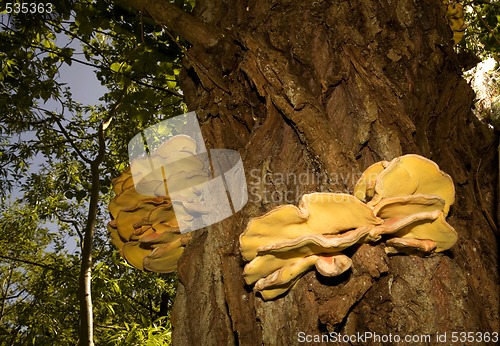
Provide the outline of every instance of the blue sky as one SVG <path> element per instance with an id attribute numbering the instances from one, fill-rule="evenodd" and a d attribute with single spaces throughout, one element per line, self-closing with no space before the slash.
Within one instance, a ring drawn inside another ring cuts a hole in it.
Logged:
<path id="1" fill-rule="evenodd" d="M 85 105 L 91 105 L 99 103 L 99 99 L 108 90 L 101 85 L 97 79 L 94 71 L 92 67 L 77 62 L 73 62 L 71 66 L 64 64 L 60 70 L 60 81 L 68 84 L 75 99 Z M 70 46 L 75 49 L 74 56 L 81 60 L 86 60 L 79 46 L 75 40 Z M 58 46 L 63 46 L 66 44 L 62 40 L 64 37 L 58 34 L 57 41 Z"/>

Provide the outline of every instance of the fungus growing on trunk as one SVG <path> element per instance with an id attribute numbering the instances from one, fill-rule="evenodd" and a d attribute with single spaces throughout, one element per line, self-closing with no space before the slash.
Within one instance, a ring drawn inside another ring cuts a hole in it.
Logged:
<path id="1" fill-rule="evenodd" d="M 317 193 L 307 194 L 302 197 L 298 207 L 291 205 L 280 206 L 259 217 L 250 220 L 245 230 L 240 236 L 240 248 L 243 259 L 247 261 L 243 274 L 247 284 L 254 284 L 254 290 L 260 293 L 264 300 L 273 299 L 287 292 L 303 274 L 314 266 L 322 276 L 337 276 L 349 269 L 353 262 L 342 251 L 356 244 L 378 241 L 386 235 L 386 253 L 417 253 L 426 254 L 447 250 L 456 243 L 458 233 L 444 220 L 454 200 L 454 187 L 451 177 L 440 170 L 437 164 L 421 156 L 411 154 L 396 158 L 390 162 L 382 161 L 371 165 L 362 175 L 354 189 L 354 195 L 329 193 Z"/>
<path id="2" fill-rule="evenodd" d="M 389 239 L 388 244 L 392 244 L 392 248 L 404 250 L 406 244 L 412 244 L 412 248 L 419 250 L 419 243 L 423 252 L 442 252 L 452 247 L 456 243 L 458 236 L 453 227 L 446 222 L 444 214 L 441 213 L 434 221 L 419 221 L 411 224 L 394 233 L 395 238 Z M 430 251 L 428 241 L 432 241 L 434 248 Z M 401 243 L 401 247 L 397 245 Z"/>
<path id="3" fill-rule="evenodd" d="M 175 186 L 175 192 L 176 200 L 182 200 L 182 191 L 208 180 L 208 174 L 203 170 L 204 164 L 197 156 L 193 156 L 196 152 L 196 144 L 190 137 L 183 135 L 173 137 L 164 143 L 148 157 L 143 157 L 133 160 L 129 168 L 113 181 L 113 187 L 116 195 L 109 205 L 109 210 L 113 219 L 107 224 L 113 244 L 119 248 L 120 252 L 127 262 L 138 269 L 166 273 L 175 271 L 177 267 L 177 262 L 182 254 L 184 248 L 191 238 L 191 233 L 181 234 L 179 224 L 189 222 L 192 214 L 204 212 L 191 207 L 192 203 L 188 200 L 182 205 L 187 212 L 179 216 L 174 213 L 174 208 L 167 186 Z M 169 170 L 164 170 L 163 166 L 170 163 Z M 152 171 L 150 167 L 158 167 Z M 137 191 L 149 193 L 142 194 Z"/>
<path id="4" fill-rule="evenodd" d="M 438 165 L 432 161 L 419 155 L 409 154 L 393 159 L 389 164 L 379 175 L 376 180 L 374 189 L 375 193 L 374 197 L 368 203 L 368 205 L 375 207 L 382 199 L 413 195 L 428 195 L 441 197 L 445 203 L 443 211 L 446 216 L 450 207 L 454 202 L 455 191 L 453 182 L 450 176 L 439 169 Z"/>
<path id="5" fill-rule="evenodd" d="M 360 178 L 357 183 L 354 189 L 353 195 L 360 200 L 364 201 L 368 201 L 373 198 L 374 194 L 375 183 L 377 178 L 380 174 L 387 166 L 390 163 L 386 161 L 380 161 L 370 166 L 365 170 Z"/>
<path id="6" fill-rule="evenodd" d="M 257 255 L 258 249 L 267 246 L 272 246 L 288 240 L 293 240 L 306 235 L 336 234 L 368 225 L 376 225 L 381 224 L 382 220 L 374 215 L 373 210 L 350 194 L 319 193 L 303 194 L 298 207 L 291 205 L 280 206 L 262 216 L 254 218 L 250 221 L 246 229 L 240 237 L 241 251 L 243 258 L 248 261 L 252 259 Z"/>
<path id="7" fill-rule="evenodd" d="M 326 255 L 320 256 L 315 264 L 316 269 L 321 275 L 329 277 L 337 276 L 341 274 L 350 268 L 352 264 L 352 260 L 348 256 L 341 254 L 336 254 L 332 255 Z"/>
<path id="8" fill-rule="evenodd" d="M 351 195 L 330 193 L 315 193 L 303 195 L 298 207 L 291 205 L 281 206 L 260 217 L 255 218 L 250 221 L 245 231 L 240 236 L 240 247 L 243 258 L 251 262 L 246 265 L 243 275 L 247 284 L 256 283 L 254 289 L 260 292 L 264 299 L 272 299 L 288 290 L 302 274 L 311 268 L 318 259 L 318 255 L 332 256 L 339 255 L 342 250 L 364 239 L 374 226 L 382 224 L 383 220 L 375 216 L 372 209 Z M 319 266 L 326 273 L 340 273 L 341 269 L 334 269 L 333 263 L 329 265 L 325 262 Z M 338 264 L 343 263 L 342 271 L 349 269 L 345 261 L 332 262 Z"/>

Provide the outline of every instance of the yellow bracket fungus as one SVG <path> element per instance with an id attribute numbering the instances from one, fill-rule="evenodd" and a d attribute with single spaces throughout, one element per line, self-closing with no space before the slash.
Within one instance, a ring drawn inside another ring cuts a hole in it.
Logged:
<path id="1" fill-rule="evenodd" d="M 313 193 L 302 196 L 298 207 L 291 205 L 280 206 L 264 215 L 251 220 L 247 228 L 240 238 L 242 257 L 248 261 L 257 255 L 258 248 L 307 235 L 336 234 L 366 225 L 376 225 L 381 224 L 382 220 L 376 217 L 371 208 L 355 197 L 347 194 Z"/>
<path id="2" fill-rule="evenodd" d="M 455 44 L 459 44 L 463 37 L 466 27 L 467 27 L 464 21 L 464 9 L 462 4 L 458 3 L 454 0 L 450 0 L 446 1 L 442 1 L 447 5 L 447 11 L 446 16 L 449 25 L 453 32 L 453 39 Z"/>
<path id="3" fill-rule="evenodd" d="M 457 234 L 445 219 L 454 200 L 455 191 L 451 177 L 440 170 L 437 164 L 419 155 L 410 154 L 396 158 L 390 162 L 382 161 L 371 166 L 364 172 L 354 188 L 354 195 L 330 193 L 313 193 L 302 196 L 298 207 L 291 205 L 280 206 L 259 217 L 250 220 L 245 230 L 240 236 L 240 248 L 243 259 L 248 262 L 242 273 L 247 284 L 254 284 L 254 291 L 259 292 L 264 300 L 274 299 L 290 290 L 301 276 L 313 267 L 323 276 L 337 276 L 349 269 L 353 261 L 341 252 L 352 245 L 380 240 L 385 235 L 387 253 L 421 253 L 426 254 L 447 250 L 457 242 Z"/>
<path id="4" fill-rule="evenodd" d="M 196 157 L 196 142 L 185 134 L 173 137 L 164 143 L 148 157 L 138 158 L 132 161 L 130 167 L 117 178 L 113 180 L 113 186 L 116 197 L 108 204 L 112 219 L 108 225 L 112 243 L 119 248 L 120 252 L 127 262 L 138 269 L 164 273 L 176 271 L 178 260 L 182 254 L 184 248 L 191 238 L 191 233 L 181 234 L 179 224 L 187 222 L 193 213 L 205 212 L 193 207 L 197 204 L 187 200 L 182 204 L 187 213 L 180 217 L 174 213 L 172 201 L 170 194 L 174 193 L 177 200 L 182 200 L 182 190 L 195 186 L 208 180 L 208 173 L 203 170 L 204 166 L 203 161 Z M 168 193 L 167 180 L 169 186 L 176 186 L 176 191 Z M 165 164 L 174 163 L 167 172 L 162 168 Z M 137 191 L 152 191 L 151 195 L 142 194 Z M 151 166 L 160 168 L 151 170 Z"/>
<path id="5" fill-rule="evenodd" d="M 353 195 L 360 200 L 370 199 L 373 198 L 374 194 L 375 183 L 378 176 L 387 166 L 390 163 L 386 161 L 381 161 L 372 165 L 365 170 L 362 175 L 354 189 Z"/>

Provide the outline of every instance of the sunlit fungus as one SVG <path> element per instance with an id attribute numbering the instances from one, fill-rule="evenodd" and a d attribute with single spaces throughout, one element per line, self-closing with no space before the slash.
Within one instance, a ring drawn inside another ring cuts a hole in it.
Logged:
<path id="1" fill-rule="evenodd" d="M 240 248 L 243 259 L 247 262 L 243 274 L 246 283 L 254 286 L 254 291 L 259 292 L 264 300 L 274 299 L 290 290 L 303 274 L 314 267 L 322 276 L 337 276 L 349 269 L 353 262 L 343 251 L 352 245 L 385 240 L 387 253 L 419 253 L 423 255 L 446 250 L 453 246 L 457 240 L 457 233 L 445 220 L 455 197 L 454 185 L 451 177 L 439 169 L 437 163 L 418 155 L 411 154 L 395 158 L 391 162 L 383 161 L 373 164 L 364 172 L 354 188 L 354 195 L 331 193 L 313 193 L 302 196 L 298 207 L 291 205 L 282 205 L 261 216 L 251 219 L 240 237 Z"/>
<path id="2" fill-rule="evenodd" d="M 195 204 L 183 197 L 183 192 L 209 179 L 202 162 L 195 156 L 196 148 L 195 142 L 188 136 L 181 135 L 172 137 L 147 157 L 141 157 L 131 162 L 131 166 L 113 181 L 115 196 L 109 205 L 109 209 L 112 219 L 107 225 L 111 236 L 112 243 L 118 247 L 121 254 L 127 262 L 138 269 L 164 273 L 176 271 L 178 260 L 182 254 L 184 248 L 191 238 L 191 233 L 181 233 L 179 225 L 190 221 L 192 214 L 201 212 L 190 206 Z M 182 207 L 187 211 L 180 216 L 174 212 L 172 193 L 177 201 L 182 200 Z M 175 162 L 168 171 L 163 168 L 165 163 Z M 167 186 L 175 186 L 177 190 L 169 192 Z M 137 192 L 150 191 L 147 195 Z M 153 170 L 149 167 L 159 167 Z"/>

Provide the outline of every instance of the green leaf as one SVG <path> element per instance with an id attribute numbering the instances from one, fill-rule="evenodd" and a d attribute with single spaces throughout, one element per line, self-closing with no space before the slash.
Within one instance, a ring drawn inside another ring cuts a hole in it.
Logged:
<path id="1" fill-rule="evenodd" d="M 111 71 L 116 72 L 114 73 L 118 73 L 121 69 L 122 64 L 117 62 L 113 63 L 112 63 L 110 67 Z"/>

